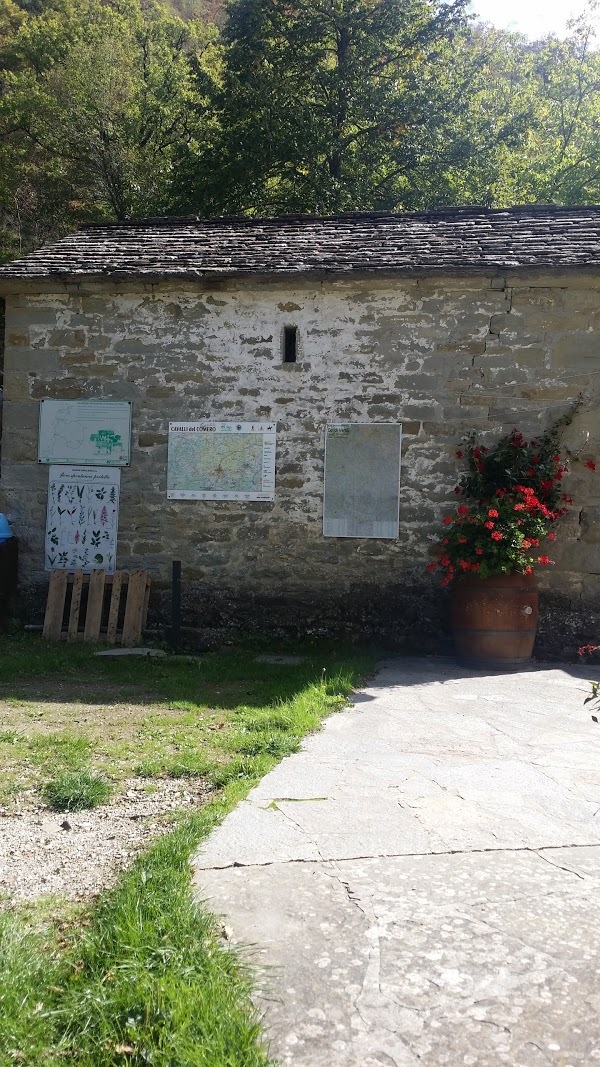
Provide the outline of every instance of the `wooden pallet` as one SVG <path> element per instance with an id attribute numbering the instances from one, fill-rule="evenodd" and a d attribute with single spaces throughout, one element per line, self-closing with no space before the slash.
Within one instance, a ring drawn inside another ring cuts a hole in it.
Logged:
<path id="1" fill-rule="evenodd" d="M 129 646 L 139 643 L 146 622 L 151 581 L 146 570 L 119 571 L 107 576 L 103 570 L 94 570 L 89 575 L 79 571 L 54 570 L 51 575 L 42 637 L 50 640 L 85 641 L 104 641 L 112 645 L 118 644 Z"/>

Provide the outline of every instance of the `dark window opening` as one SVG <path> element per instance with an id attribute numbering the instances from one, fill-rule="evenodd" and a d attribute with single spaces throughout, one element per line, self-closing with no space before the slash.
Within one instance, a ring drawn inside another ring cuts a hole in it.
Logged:
<path id="1" fill-rule="evenodd" d="M 297 354 L 298 328 L 295 326 L 284 326 L 283 349 L 283 363 L 295 363 L 297 360 Z"/>

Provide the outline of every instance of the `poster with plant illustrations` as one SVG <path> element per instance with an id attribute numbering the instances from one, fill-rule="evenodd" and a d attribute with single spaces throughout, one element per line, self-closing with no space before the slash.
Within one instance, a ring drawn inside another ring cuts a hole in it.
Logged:
<path id="1" fill-rule="evenodd" d="M 118 524 L 120 469 L 110 468 L 50 465 L 49 470 L 49 483 L 45 548 L 45 570 L 63 569 L 72 570 L 81 569 L 88 572 L 94 569 L 102 569 L 111 574 L 115 569 Z"/>

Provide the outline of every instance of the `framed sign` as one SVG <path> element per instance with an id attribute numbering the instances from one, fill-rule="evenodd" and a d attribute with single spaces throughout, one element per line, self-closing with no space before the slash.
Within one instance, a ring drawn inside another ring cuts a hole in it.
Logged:
<path id="1" fill-rule="evenodd" d="M 276 423 L 190 422 L 170 422 L 169 426 L 168 449 L 167 499 L 261 501 L 274 501 L 275 482 Z"/>
<path id="2" fill-rule="evenodd" d="M 115 569 L 119 508 L 120 470 L 113 468 L 62 466 L 50 466 L 45 544 L 45 569 L 85 570 L 102 569 L 111 574 Z"/>
<path id="3" fill-rule="evenodd" d="M 325 472 L 323 523 L 323 536 L 365 538 L 397 538 L 399 533 L 399 499 L 401 456 L 401 424 L 374 424 L 331 423 L 326 429 Z"/>
<path id="4" fill-rule="evenodd" d="M 44 399 L 40 403 L 38 455 L 39 463 L 58 464 L 112 466 L 127 466 L 130 462 L 132 405 L 130 401 L 88 400 L 79 401 Z"/>

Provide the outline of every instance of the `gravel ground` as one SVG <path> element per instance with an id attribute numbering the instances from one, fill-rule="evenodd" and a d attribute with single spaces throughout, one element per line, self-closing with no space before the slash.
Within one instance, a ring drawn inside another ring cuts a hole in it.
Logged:
<path id="1" fill-rule="evenodd" d="M 201 780 L 165 780 L 131 779 L 123 784 L 123 791 L 108 804 L 87 811 L 59 814 L 40 808 L 25 807 L 17 813 L 5 813 L 0 807 L 0 896 L 16 902 L 32 901 L 45 895 L 58 894 L 72 900 L 82 900 L 94 895 L 114 882 L 118 873 L 157 836 L 169 830 L 173 813 L 202 806 L 210 795 L 210 786 Z"/>

